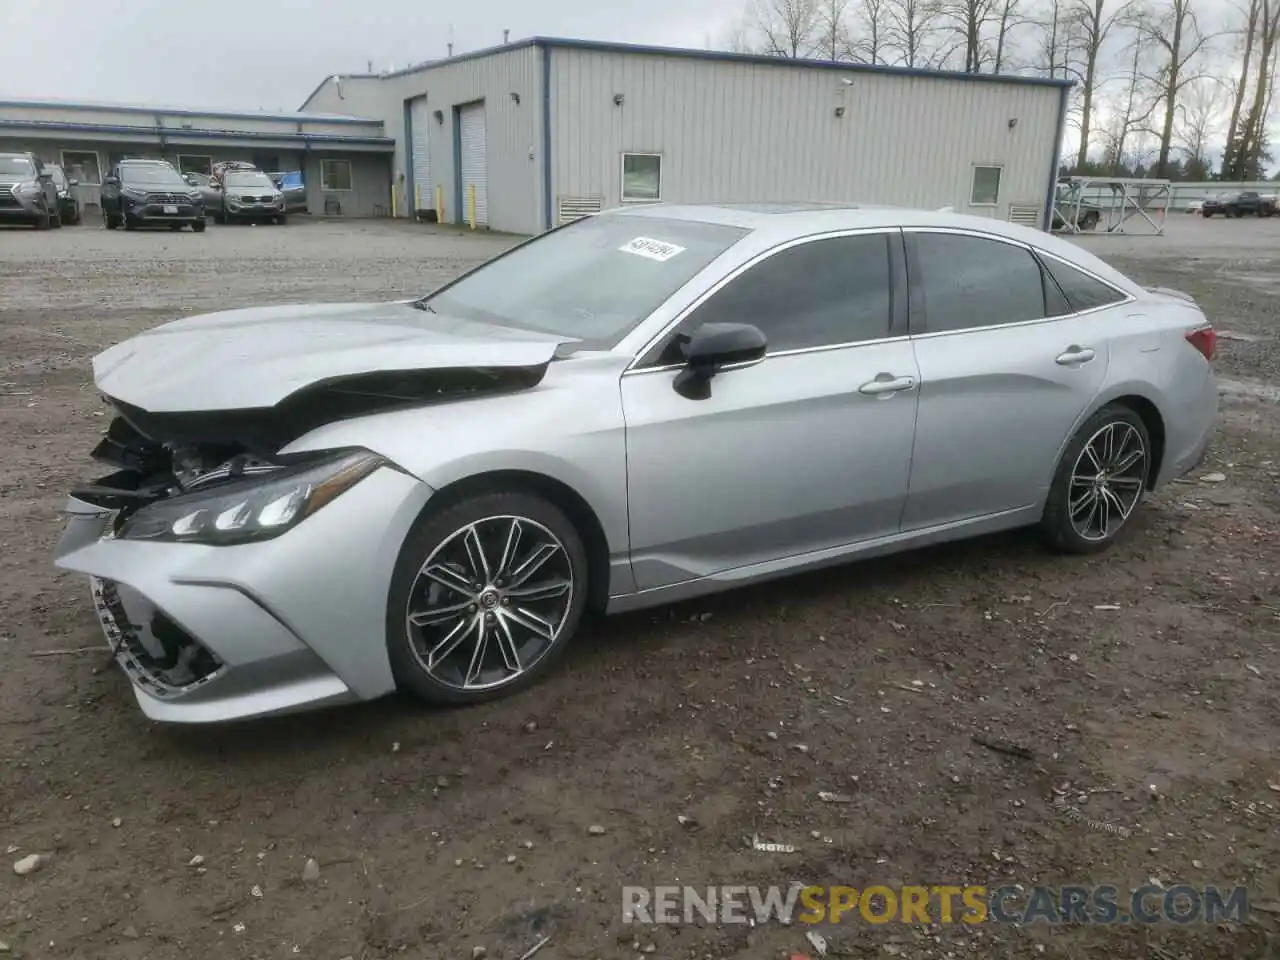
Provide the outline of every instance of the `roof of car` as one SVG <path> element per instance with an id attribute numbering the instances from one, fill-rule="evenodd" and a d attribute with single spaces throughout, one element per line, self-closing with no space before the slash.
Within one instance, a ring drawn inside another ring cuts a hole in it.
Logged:
<path id="1" fill-rule="evenodd" d="M 949 209 L 932 210 L 887 206 L 801 202 L 753 203 L 718 202 L 702 204 L 646 204 L 608 210 L 595 216 L 679 220 L 717 224 L 749 230 L 761 240 L 773 244 L 826 232 L 887 227 L 920 227 L 959 230 L 986 234 L 1029 245 L 1079 265 L 1128 289 L 1140 289 L 1134 282 L 1079 245 L 1045 231 L 990 217 L 956 213 Z"/>

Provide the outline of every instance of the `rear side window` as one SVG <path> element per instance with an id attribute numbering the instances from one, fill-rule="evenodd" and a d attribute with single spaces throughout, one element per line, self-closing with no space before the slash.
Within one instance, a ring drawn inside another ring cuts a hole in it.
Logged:
<path id="1" fill-rule="evenodd" d="M 1042 319 L 1046 316 L 1044 284 L 1039 264 L 1027 248 L 974 236 L 937 233 L 917 233 L 913 236 L 929 332 L 947 332 Z"/>
<path id="2" fill-rule="evenodd" d="M 1080 312 L 1121 302 L 1126 299 L 1125 295 L 1111 286 L 1088 275 L 1064 262 L 1045 256 L 1042 261 L 1048 274 L 1054 280 L 1069 304 L 1072 312 Z"/>

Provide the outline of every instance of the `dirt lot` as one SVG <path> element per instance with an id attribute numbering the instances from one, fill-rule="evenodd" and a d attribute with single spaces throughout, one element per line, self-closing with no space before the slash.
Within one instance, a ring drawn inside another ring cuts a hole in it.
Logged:
<path id="1" fill-rule="evenodd" d="M 511 241 L 385 224 L 212 228 L 205 234 L 109 234 L 97 227 L 0 234 L 0 728 L 0 939 L 14 956 L 94 958 L 472 958 L 514 960 L 549 935 L 538 958 L 770 958 L 811 951 L 800 928 L 696 925 L 640 929 L 621 923 L 623 884 L 1112 883 L 1123 892 L 1149 881 L 1249 886 L 1253 917 L 1244 925 L 1058 928 L 873 926 L 861 921 L 826 931 L 831 956 L 1263 958 L 1280 923 L 1280 778 L 1276 734 L 1280 708 L 1280 222 L 1184 219 L 1163 239 L 1088 238 L 1087 244 L 1144 281 L 1191 290 L 1221 328 L 1255 339 L 1221 343 L 1224 410 L 1214 452 L 1202 471 L 1156 496 L 1124 542 L 1100 559 L 1060 559 L 1023 533 L 919 552 L 592 626 L 553 679 L 516 698 L 468 711 L 427 711 L 395 699 L 352 709 L 221 729 L 171 729 L 148 724 L 105 653 L 43 655 L 102 643 L 83 583 L 49 564 L 65 491 L 91 469 L 86 455 L 105 419 L 87 375 L 94 351 L 173 315 L 262 301 L 383 299 L 421 291 Z M 974 735 L 1014 740 L 1034 753 L 1024 760 L 976 745 Z M 20 878 L 7 865 L 31 853 L 52 854 L 44 869 Z M 791 854 L 752 851 L 751 834 L 798 848 Z M 319 881 L 301 882 L 306 858 L 319 861 Z M 851 803 L 822 803 L 818 791 L 846 793 Z"/>

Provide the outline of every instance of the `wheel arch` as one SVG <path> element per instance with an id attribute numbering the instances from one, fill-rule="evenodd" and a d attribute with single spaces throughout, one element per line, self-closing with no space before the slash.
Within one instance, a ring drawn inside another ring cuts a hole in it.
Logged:
<path id="1" fill-rule="evenodd" d="M 1139 416 L 1146 428 L 1152 446 L 1147 481 L 1147 489 L 1152 490 L 1163 466 L 1167 437 L 1165 419 L 1158 405 L 1146 395 L 1130 387 L 1123 387 L 1102 395 L 1082 413 L 1061 442 L 1057 456 L 1054 461 L 1055 470 L 1072 439 L 1086 421 L 1107 405 L 1121 405 L 1127 407 Z"/>
<path id="2" fill-rule="evenodd" d="M 610 556 L 608 542 L 601 520 L 586 498 L 564 481 L 536 471 L 516 469 L 495 469 L 457 479 L 437 489 L 427 502 L 423 513 L 442 511 L 467 498 L 478 494 L 498 492 L 524 492 L 541 496 L 563 511 L 582 537 L 588 560 L 588 607 L 597 613 L 604 610 L 609 596 Z"/>

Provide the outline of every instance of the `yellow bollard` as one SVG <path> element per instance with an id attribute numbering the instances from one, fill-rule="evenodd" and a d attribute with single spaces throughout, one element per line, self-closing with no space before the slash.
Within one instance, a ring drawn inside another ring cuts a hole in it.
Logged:
<path id="1" fill-rule="evenodd" d="M 468 186 L 468 221 L 470 226 L 473 231 L 476 227 L 476 196 L 474 183 Z"/>
<path id="2" fill-rule="evenodd" d="M 437 222 L 443 224 L 445 219 L 445 215 L 443 193 L 443 186 L 437 185 L 435 189 L 435 204 L 437 216 Z"/>
<path id="3" fill-rule="evenodd" d="M 418 211 L 422 209 L 421 205 L 420 186 L 415 182 L 414 189 L 414 202 L 413 209 L 410 214 L 412 218 L 416 220 L 418 217 Z"/>

